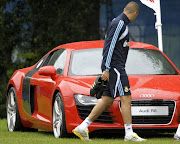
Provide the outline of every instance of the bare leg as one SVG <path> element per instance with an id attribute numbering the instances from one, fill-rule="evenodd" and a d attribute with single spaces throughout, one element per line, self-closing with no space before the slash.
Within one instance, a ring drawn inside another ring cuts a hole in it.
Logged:
<path id="1" fill-rule="evenodd" d="M 119 97 L 121 98 L 121 110 L 123 118 L 124 124 L 131 124 L 132 123 L 131 108 L 131 95 L 127 95 L 129 96 L 123 96 Z"/>
<path id="2" fill-rule="evenodd" d="M 125 139 L 123 140 L 128 141 L 145 141 L 147 140 L 140 137 L 135 133 L 133 131 L 132 126 L 132 122 L 131 107 L 131 95 L 127 95 L 129 96 L 124 96 L 120 97 L 121 99 L 121 110 L 123 118 L 125 129 Z"/>
<path id="3" fill-rule="evenodd" d="M 88 117 L 91 121 L 93 121 L 99 117 L 99 115 L 102 115 L 100 114 L 110 106 L 113 104 L 114 100 L 113 98 L 107 96 L 103 96 L 102 101 L 99 102 L 92 110 Z"/>

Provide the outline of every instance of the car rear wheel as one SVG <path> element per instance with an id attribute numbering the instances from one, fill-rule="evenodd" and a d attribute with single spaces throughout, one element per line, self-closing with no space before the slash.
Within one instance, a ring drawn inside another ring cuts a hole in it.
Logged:
<path id="1" fill-rule="evenodd" d="M 32 132 L 36 132 L 39 130 L 37 129 L 25 127 L 23 126 L 20 118 L 18 106 L 16 92 L 14 87 L 11 87 L 8 92 L 6 107 L 7 115 L 7 123 L 8 131 L 12 132 L 15 131 L 23 131 Z"/>
<path id="2" fill-rule="evenodd" d="M 53 106 L 53 131 L 55 138 L 64 137 L 67 135 L 66 125 L 65 118 L 64 104 L 61 96 L 59 92 L 55 95 Z"/>
<path id="3" fill-rule="evenodd" d="M 8 129 L 10 132 L 14 131 L 21 130 L 22 126 L 21 120 L 20 119 L 18 107 L 16 95 L 16 91 L 15 91 L 14 87 L 11 87 L 8 93 L 6 106 L 7 114 L 7 125 Z"/>

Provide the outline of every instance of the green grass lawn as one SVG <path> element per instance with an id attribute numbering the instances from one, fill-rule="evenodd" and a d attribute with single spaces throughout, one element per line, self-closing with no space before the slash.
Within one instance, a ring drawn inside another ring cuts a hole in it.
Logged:
<path id="1" fill-rule="evenodd" d="M 135 142 L 124 142 L 123 137 L 122 135 L 118 137 L 118 133 L 115 137 L 110 136 L 106 137 L 103 136 L 103 138 L 92 133 L 93 134 L 90 133 L 91 142 L 84 142 L 77 138 L 73 136 L 72 136 L 69 138 L 60 138 L 58 139 L 54 138 L 53 133 L 48 131 L 43 131 L 39 130 L 38 132 L 8 132 L 7 127 L 6 120 L 4 119 L 5 120 L 0 120 L 0 144 L 81 144 L 85 143 L 96 144 L 120 144 L 127 143 L 125 144 L 133 143 Z M 180 143 L 173 140 L 173 137 L 174 133 L 156 134 L 146 134 L 143 136 L 141 132 L 141 136 L 146 138 L 149 140 L 146 142 L 142 142 L 140 143 L 155 144 L 173 144 Z"/>

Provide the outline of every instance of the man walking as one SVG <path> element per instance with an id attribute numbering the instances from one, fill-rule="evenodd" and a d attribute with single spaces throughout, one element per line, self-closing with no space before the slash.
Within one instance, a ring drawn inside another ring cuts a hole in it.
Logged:
<path id="1" fill-rule="evenodd" d="M 130 2 L 125 7 L 123 12 L 119 16 L 112 20 L 111 24 L 109 26 L 106 34 L 104 46 L 103 51 L 103 58 L 101 67 L 103 74 L 102 72 L 101 80 L 108 81 L 107 88 L 103 93 L 103 97 L 101 101 L 95 106 L 87 118 L 78 126 L 73 130 L 73 133 L 83 140 L 89 140 L 88 130 L 88 126 L 106 109 L 113 104 L 114 100 L 119 95 L 121 99 L 121 111 L 123 118 L 125 130 L 125 134 L 124 141 L 146 141 L 145 139 L 141 138 L 135 133 L 133 131 L 132 127 L 131 104 L 131 95 L 128 77 L 125 70 L 125 65 L 128 53 L 129 47 L 129 41 L 128 24 L 132 22 L 137 16 L 139 12 L 139 8 L 138 4 L 134 2 Z"/>

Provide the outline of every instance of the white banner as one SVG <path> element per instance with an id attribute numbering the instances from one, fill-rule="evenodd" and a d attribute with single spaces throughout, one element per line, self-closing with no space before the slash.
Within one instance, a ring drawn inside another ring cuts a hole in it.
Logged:
<path id="1" fill-rule="evenodd" d="M 158 4 L 159 0 L 140 0 L 143 4 L 151 8 L 156 12 L 157 12 L 158 6 Z"/>
<path id="2" fill-rule="evenodd" d="M 163 51 L 163 47 L 162 36 L 162 30 L 161 15 L 160 0 L 140 0 L 142 3 L 155 11 L 156 19 L 155 28 L 157 29 L 158 33 L 158 45 L 160 50 Z"/>

